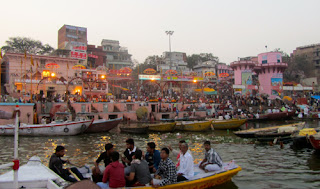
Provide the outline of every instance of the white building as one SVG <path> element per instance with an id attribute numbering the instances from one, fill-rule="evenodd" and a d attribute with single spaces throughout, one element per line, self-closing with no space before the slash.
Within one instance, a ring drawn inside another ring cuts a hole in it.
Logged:
<path id="1" fill-rule="evenodd" d="M 170 64 L 172 70 L 177 70 L 178 72 L 182 71 L 186 71 L 190 70 L 187 67 L 187 58 L 186 53 L 180 52 L 164 52 L 163 55 L 163 60 L 161 64 L 159 64 L 158 69 L 162 69 L 163 72 L 170 69 Z"/>
<path id="2" fill-rule="evenodd" d="M 217 62 L 215 61 L 210 60 L 205 62 L 199 63 L 197 63 L 199 64 L 193 67 L 194 72 L 198 73 L 197 74 L 197 75 L 202 76 L 202 75 L 205 76 L 205 73 L 210 72 L 214 73 L 214 76 L 216 76 L 216 68 Z M 213 75 L 209 76 L 212 77 L 212 76 Z"/>
<path id="3" fill-rule="evenodd" d="M 124 67 L 132 67 L 133 65 L 131 58 L 132 55 L 128 53 L 128 49 L 125 47 L 121 47 L 119 41 L 115 40 L 111 40 L 103 39 L 101 43 L 101 45 L 103 49 L 106 53 L 106 64 L 107 68 L 112 69 L 118 70 Z"/>

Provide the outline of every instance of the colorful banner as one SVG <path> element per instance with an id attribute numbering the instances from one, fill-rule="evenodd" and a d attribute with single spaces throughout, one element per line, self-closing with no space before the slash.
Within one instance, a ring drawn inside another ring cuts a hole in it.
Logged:
<path id="1" fill-rule="evenodd" d="M 248 87 L 252 85 L 252 72 L 247 70 L 244 70 L 242 73 L 241 77 L 242 81 L 242 85 L 246 86 L 244 87 L 246 88 L 242 90 L 242 94 L 245 95 L 251 95 L 252 91 L 252 90 L 251 86 L 250 88 Z"/>
<path id="2" fill-rule="evenodd" d="M 281 94 L 283 82 L 283 78 L 271 78 L 271 87 L 272 85 L 271 89 L 272 87 L 271 95 L 273 95 L 280 96 Z"/>
<path id="3" fill-rule="evenodd" d="M 159 75 L 139 75 L 139 80 L 161 80 L 161 76 Z"/>

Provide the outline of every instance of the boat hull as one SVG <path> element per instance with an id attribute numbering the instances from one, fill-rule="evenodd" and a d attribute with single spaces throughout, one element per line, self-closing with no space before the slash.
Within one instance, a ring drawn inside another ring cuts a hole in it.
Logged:
<path id="1" fill-rule="evenodd" d="M 305 122 L 300 122 L 298 123 L 291 124 L 285 125 L 277 126 L 261 128 L 255 129 L 251 129 L 239 131 L 234 132 L 235 135 L 242 138 L 255 138 L 255 134 L 259 132 L 269 132 L 276 131 L 280 128 L 285 127 L 296 126 L 294 127 L 304 126 L 305 124 Z"/>
<path id="2" fill-rule="evenodd" d="M 179 123 L 179 126 L 178 123 L 176 128 L 179 130 L 186 131 L 196 132 L 209 130 L 211 126 L 211 121 L 207 121 L 205 122 L 197 122 L 187 123 L 189 122 L 185 123 L 183 122 Z"/>
<path id="3" fill-rule="evenodd" d="M 174 122 L 172 123 L 164 123 L 156 124 L 148 125 L 148 129 L 149 131 L 164 132 L 170 132 L 174 131 L 175 127 L 176 127 L 176 123 Z"/>
<path id="4" fill-rule="evenodd" d="M 293 111 L 291 112 L 282 112 L 272 113 L 266 114 L 267 119 L 270 120 L 281 120 L 292 119 L 295 114 L 295 112 Z"/>
<path id="5" fill-rule="evenodd" d="M 309 140 L 314 149 L 319 150 L 320 150 L 320 138 L 318 137 L 316 137 L 312 135 L 309 137 Z"/>
<path id="6" fill-rule="evenodd" d="M 148 129 L 147 127 L 120 127 L 121 132 L 127 133 L 140 134 L 145 134 L 147 133 Z"/>
<path id="7" fill-rule="evenodd" d="M 238 128 L 245 123 L 246 123 L 247 120 L 245 119 L 242 119 L 238 120 L 213 120 L 212 123 L 214 129 L 221 130 L 232 129 L 236 129 Z"/>
<path id="8" fill-rule="evenodd" d="M 80 134 L 84 132 L 92 124 L 93 120 L 84 120 L 86 121 L 71 122 L 53 123 L 41 125 L 23 125 L 19 127 L 19 135 L 26 136 L 67 136 Z M 8 126 L 0 126 L 0 135 L 14 135 L 14 125 Z"/>
<path id="9" fill-rule="evenodd" d="M 210 176 L 195 180 L 189 181 L 180 182 L 175 184 L 172 184 L 161 187 L 161 188 L 166 189 L 175 189 L 179 188 L 188 189 L 203 189 L 210 188 L 214 186 L 220 185 L 231 180 L 233 176 L 237 174 L 240 170 L 241 172 L 241 167 L 238 167 L 225 172 L 220 173 Z M 140 188 L 149 189 L 153 189 L 153 187 L 142 187 Z"/>
<path id="10" fill-rule="evenodd" d="M 114 128 L 118 126 L 118 125 L 122 120 L 122 118 L 117 118 L 119 119 L 105 120 L 98 120 L 94 121 L 90 127 L 86 130 L 85 129 L 85 133 L 92 133 L 107 132 Z"/>

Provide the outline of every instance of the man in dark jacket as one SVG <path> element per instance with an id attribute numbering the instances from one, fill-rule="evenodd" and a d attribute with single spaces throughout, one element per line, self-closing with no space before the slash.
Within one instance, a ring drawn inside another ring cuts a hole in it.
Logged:
<path id="1" fill-rule="evenodd" d="M 59 175 L 59 176 L 67 181 L 74 182 L 78 181 L 74 178 L 70 177 L 70 170 L 77 175 L 77 177 L 81 180 L 83 180 L 84 179 L 82 175 L 78 170 L 78 169 L 74 167 L 72 168 L 63 169 L 63 164 L 68 163 L 70 163 L 69 160 L 62 160 L 61 157 L 63 157 L 65 154 L 65 148 L 62 146 L 57 146 L 55 152 L 51 157 L 49 163 L 49 168 Z"/>

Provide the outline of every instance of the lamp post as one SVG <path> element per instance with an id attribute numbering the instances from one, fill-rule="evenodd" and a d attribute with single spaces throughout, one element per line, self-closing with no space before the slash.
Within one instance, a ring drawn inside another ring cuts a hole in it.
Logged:
<path id="1" fill-rule="evenodd" d="M 172 67 L 171 54 L 171 35 L 173 35 L 174 31 L 165 31 L 165 32 L 169 37 L 169 49 L 170 55 L 169 53 L 170 67 L 170 71 L 171 69 L 172 71 Z M 171 71 L 169 72 L 170 78 L 171 81 L 172 79 Z M 172 90 L 172 82 L 170 82 L 170 90 Z M 172 91 L 170 91 L 170 98 L 172 95 Z"/>

